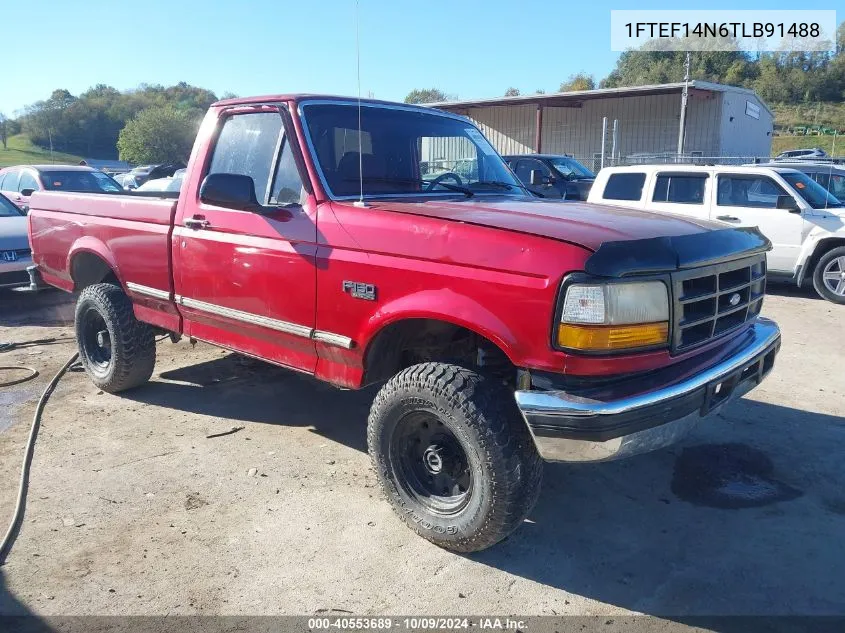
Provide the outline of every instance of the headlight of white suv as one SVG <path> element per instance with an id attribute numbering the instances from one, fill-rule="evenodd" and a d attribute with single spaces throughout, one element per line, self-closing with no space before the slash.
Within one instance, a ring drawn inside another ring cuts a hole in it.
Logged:
<path id="1" fill-rule="evenodd" d="M 669 300 L 667 286 L 662 281 L 645 281 L 601 284 L 579 283 L 569 285 L 566 289 L 555 339 L 559 346 L 566 349 L 593 351 L 629 350 L 667 345 L 669 333 Z"/>

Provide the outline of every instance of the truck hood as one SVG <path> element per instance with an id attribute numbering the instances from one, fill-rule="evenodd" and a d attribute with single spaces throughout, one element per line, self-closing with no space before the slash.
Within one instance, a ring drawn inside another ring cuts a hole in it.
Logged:
<path id="1" fill-rule="evenodd" d="M 27 224 L 27 218 L 23 216 L 18 217 L 0 217 L 0 251 L 5 250 L 20 250 L 29 248 Z"/>
<path id="2" fill-rule="evenodd" d="M 530 234 L 572 243 L 596 251 L 603 243 L 706 233 L 722 225 L 675 215 L 577 202 L 559 202 L 541 199 L 520 199 L 501 197 L 492 199 L 450 201 L 430 200 L 417 202 L 373 201 L 370 206 L 388 211 L 424 216 Z"/>

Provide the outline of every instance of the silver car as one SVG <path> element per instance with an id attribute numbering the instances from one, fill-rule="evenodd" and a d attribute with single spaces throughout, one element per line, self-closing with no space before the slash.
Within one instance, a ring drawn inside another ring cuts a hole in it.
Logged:
<path id="1" fill-rule="evenodd" d="M 0 193 L 0 288 L 4 288 L 29 285 L 29 278 L 26 268 L 32 265 L 32 259 L 28 236 L 27 218 L 21 210 L 7 198 Z"/>

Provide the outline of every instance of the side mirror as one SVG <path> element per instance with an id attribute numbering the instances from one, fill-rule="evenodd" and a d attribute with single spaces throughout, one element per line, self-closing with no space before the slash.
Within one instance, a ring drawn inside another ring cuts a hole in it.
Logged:
<path id="1" fill-rule="evenodd" d="M 554 182 L 552 178 L 547 176 L 543 176 L 542 171 L 540 170 L 536 169 L 530 171 L 530 183 L 532 186 L 549 185 Z"/>
<path id="2" fill-rule="evenodd" d="M 256 196 L 254 182 L 252 177 L 239 174 L 217 173 L 206 176 L 200 188 L 200 200 L 205 203 L 218 206 L 240 210 L 254 211 L 260 208 Z"/>
<path id="3" fill-rule="evenodd" d="M 33 194 L 35 190 L 31 188 L 27 188 L 20 191 L 20 195 L 23 197 L 31 197 Z"/>
<path id="4" fill-rule="evenodd" d="M 800 213 L 801 210 L 798 204 L 795 200 L 791 195 L 778 195 L 776 203 L 776 208 L 786 210 L 791 213 Z"/>
<path id="5" fill-rule="evenodd" d="M 21 207 L 21 211 L 25 214 L 28 214 L 30 210 L 30 206 L 28 205 L 23 205 L 25 206 Z"/>

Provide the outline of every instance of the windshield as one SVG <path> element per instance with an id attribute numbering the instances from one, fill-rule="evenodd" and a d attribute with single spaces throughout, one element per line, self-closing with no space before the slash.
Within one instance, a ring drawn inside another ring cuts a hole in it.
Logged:
<path id="1" fill-rule="evenodd" d="M 4 196 L 0 194 L 0 217 L 18 217 L 24 214 L 19 209 L 15 204 L 10 201 Z"/>
<path id="2" fill-rule="evenodd" d="M 823 187 L 803 173 L 799 172 L 782 172 L 781 175 L 813 209 L 821 209 L 835 207 L 841 207 L 844 205 Z"/>
<path id="3" fill-rule="evenodd" d="M 357 103 L 344 104 L 304 104 L 303 109 L 307 131 L 318 163 L 330 193 L 338 197 L 356 197 L 360 195 L 359 174 L 363 174 L 363 196 L 383 196 L 431 194 L 440 194 L 472 196 L 479 193 L 524 196 L 523 190 L 494 148 L 470 122 L 444 115 L 411 109 L 364 105 L 361 109 L 361 132 L 359 137 Z"/>
<path id="4" fill-rule="evenodd" d="M 583 178 L 594 179 L 595 175 L 589 170 L 577 161 L 573 159 L 565 157 L 559 157 L 557 158 L 552 158 L 551 162 L 555 169 L 568 179 L 581 179 Z"/>
<path id="5" fill-rule="evenodd" d="M 121 192 L 122 188 L 114 179 L 101 172 L 95 171 L 51 171 L 42 172 L 42 180 L 46 190 L 52 190 L 78 192 Z"/>

